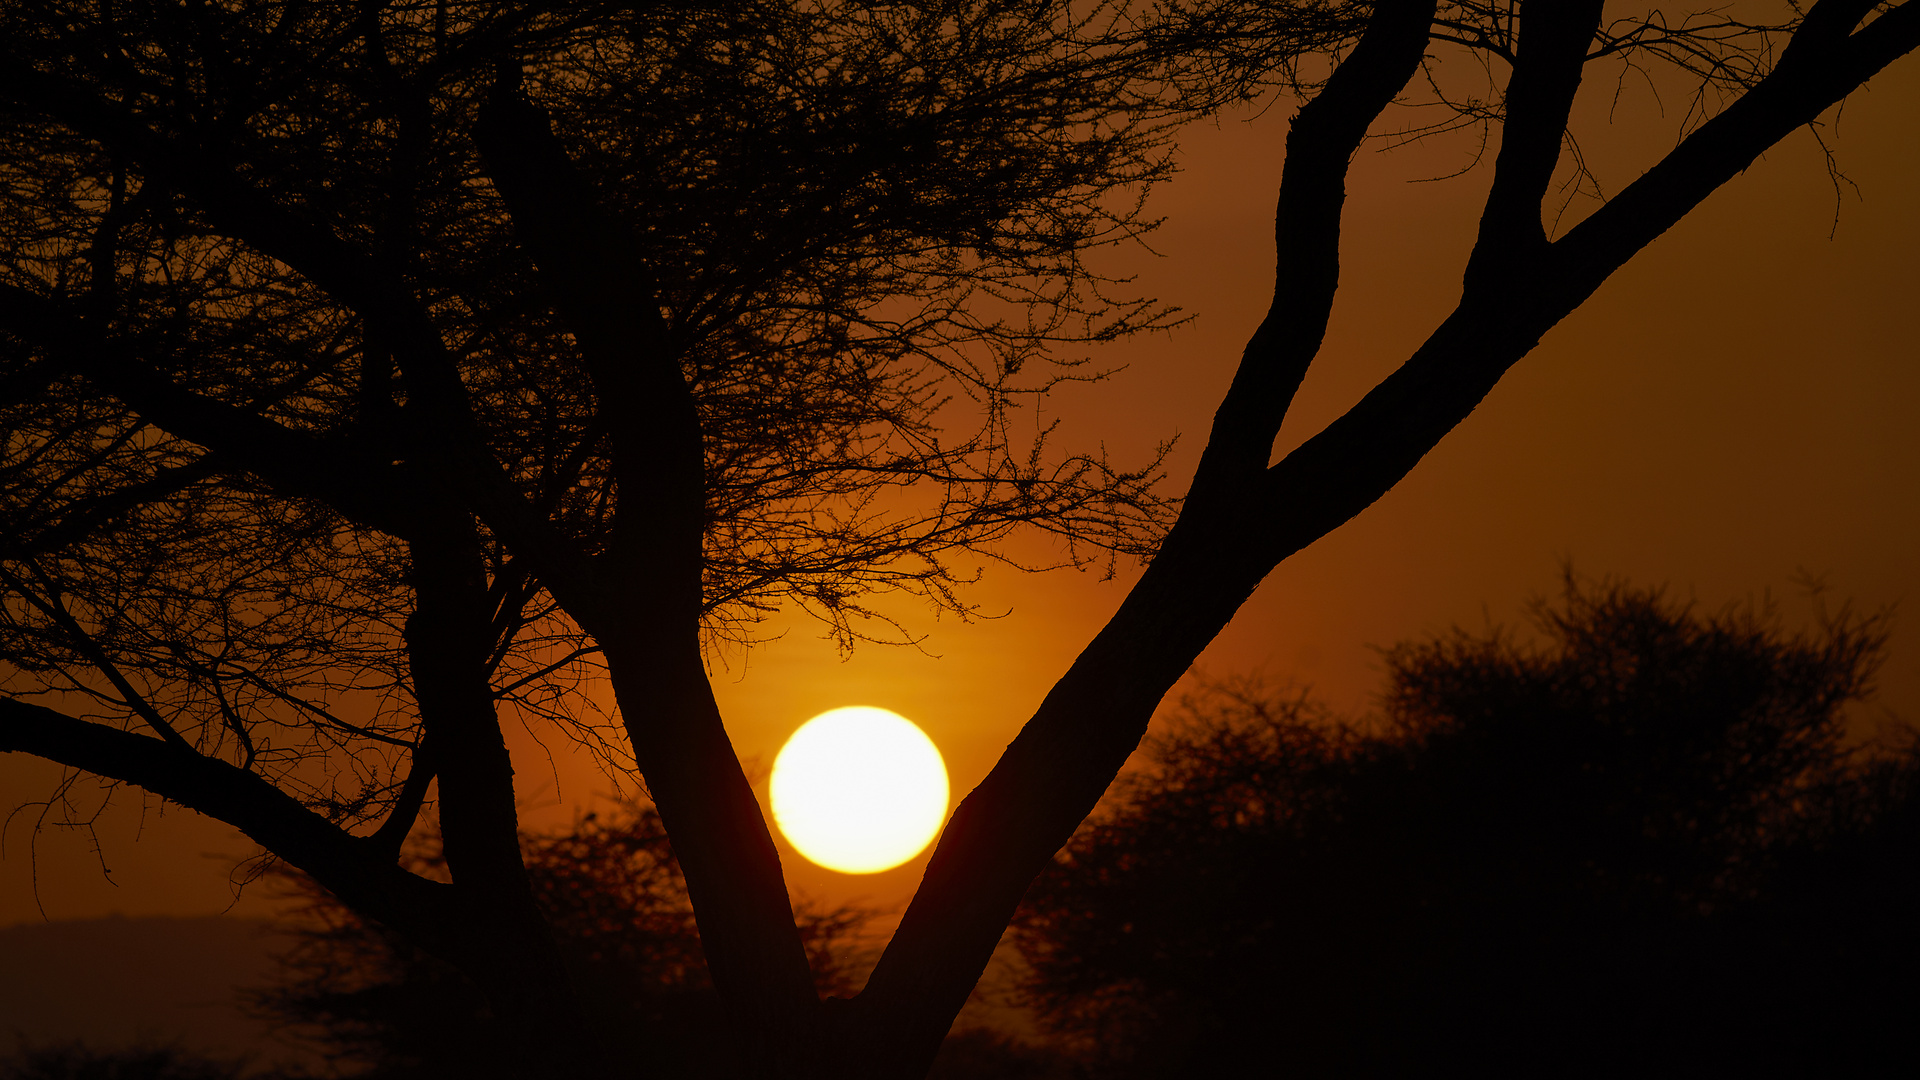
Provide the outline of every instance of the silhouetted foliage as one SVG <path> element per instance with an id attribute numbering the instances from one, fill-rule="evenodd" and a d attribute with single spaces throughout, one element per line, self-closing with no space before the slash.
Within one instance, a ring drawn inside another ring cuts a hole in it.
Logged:
<path id="1" fill-rule="evenodd" d="M 669 1077 L 746 1076 L 729 1038 L 725 1016 L 709 979 L 684 881 L 656 812 L 642 803 L 586 815 L 570 830 L 527 835 L 522 842 L 533 894 L 553 934 L 590 1022 L 609 1034 L 619 1059 L 650 1075 Z M 432 957 L 397 934 L 358 915 L 301 874 L 280 875 L 306 903 L 291 929 L 297 945 L 283 957 L 277 984 L 251 992 L 254 1008 L 316 1046 L 356 1076 L 395 1080 L 466 1077 L 511 1079 L 520 1075 L 484 992 L 449 963 Z M 803 903 L 795 911 L 821 992 L 851 997 L 874 955 L 865 927 L 873 912 L 848 905 L 826 911 Z M 444 856 L 429 845 L 409 857 L 418 873 L 445 878 Z"/>
<path id="2" fill-rule="evenodd" d="M 1439 1068 L 1529 1077 L 1689 1065 L 1720 1074 L 1761 1065 L 1831 1075 L 1871 1062 L 1912 1068 L 1920 1054 L 1894 1019 L 1912 1014 L 1920 933 L 1909 913 L 1920 900 L 1920 758 L 1910 740 L 1876 753 L 1847 748 L 1845 708 L 1866 698 L 1884 646 L 1884 619 L 1837 614 L 1808 634 L 1788 634 L 1767 606 L 1702 614 L 1653 590 L 1570 581 L 1559 603 L 1532 607 L 1538 641 L 1464 632 L 1388 650 L 1383 715 L 1363 726 L 1337 720 L 1305 696 L 1272 696 L 1255 683 L 1228 683 L 1188 699 L 1184 717 L 1031 889 L 1014 933 L 1032 968 L 1031 995 L 1057 1029 L 1083 1038 L 1106 1076 L 1241 1075 L 1250 1067 L 1312 1075 L 1411 1075 Z"/>
<path id="3" fill-rule="evenodd" d="M 731 1047 L 726 1018 L 708 977 L 683 879 L 656 813 L 646 805 L 622 805 L 605 815 L 587 814 L 570 830 L 526 836 L 524 846 L 533 889 L 593 1023 L 614 1034 L 615 1051 L 645 1074 L 671 1078 L 751 1076 Z M 355 913 L 299 874 L 280 875 L 305 902 L 291 932 L 296 939 L 273 985 L 249 992 L 253 1009 L 321 1052 L 351 1076 L 368 1080 L 423 1080 L 518 1077 L 485 994 L 459 971 Z M 868 925 L 877 913 L 853 905 L 824 910 L 802 902 L 796 913 L 822 993 L 852 997 L 877 951 Z M 1067 1074 L 1063 1056 L 1002 1033 L 972 1027 L 949 1036 L 930 1076 L 937 1080 L 1039 1080 Z M 410 856 L 418 871 L 443 878 L 444 859 L 428 848 Z"/>

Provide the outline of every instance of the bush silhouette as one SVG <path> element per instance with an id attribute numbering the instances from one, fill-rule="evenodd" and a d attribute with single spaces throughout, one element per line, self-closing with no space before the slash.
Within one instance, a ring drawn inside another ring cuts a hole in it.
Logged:
<path id="1" fill-rule="evenodd" d="M 1184 723 L 1151 745 L 1151 762 L 1072 843 L 1029 893 L 1015 935 L 1033 968 L 1028 990 L 1054 1027 L 1087 1040 L 1099 1076 L 1266 1073 L 1284 1059 L 1302 1075 L 1400 1075 L 1447 1065 L 1500 1075 L 1573 1075 L 1659 1066 L 1831 1069 L 1915 1059 L 1894 1018 L 1911 1014 L 1910 972 L 1920 947 L 1908 913 L 1920 896 L 1913 792 L 1920 761 L 1911 749 L 1848 750 L 1844 707 L 1867 696 L 1885 644 L 1885 620 L 1840 613 L 1809 634 L 1789 635 L 1766 607 L 1702 615 L 1654 590 L 1569 581 L 1559 604 L 1535 604 L 1536 645 L 1502 632 L 1453 635 L 1388 650 L 1383 716 L 1366 726 L 1337 721 L 1303 695 L 1277 697 L 1242 681 L 1189 698 Z"/>
<path id="2" fill-rule="evenodd" d="M 730 1050 L 728 1026 L 707 972 L 682 875 L 654 808 L 638 803 L 583 817 L 569 830 L 524 836 L 523 847 L 532 889 L 594 1023 L 649 1077 L 738 1076 L 741 1065 Z M 294 949 L 282 959 L 281 982 L 252 995 L 256 1008 L 315 1042 L 341 1064 L 369 1078 L 517 1077 L 516 1067 L 483 991 L 454 967 L 410 945 L 404 938 L 360 917 L 302 875 L 286 877 L 307 900 Z M 826 991 L 850 995 L 867 956 L 861 931 L 869 912 L 849 906 L 825 911 L 801 903 L 797 913 L 819 983 Z M 444 874 L 438 846 L 429 841 L 414 859 L 420 873 Z"/>

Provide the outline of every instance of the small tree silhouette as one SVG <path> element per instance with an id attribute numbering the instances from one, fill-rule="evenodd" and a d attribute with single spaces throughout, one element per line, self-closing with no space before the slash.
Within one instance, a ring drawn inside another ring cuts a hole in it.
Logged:
<path id="1" fill-rule="evenodd" d="M 523 845 L 531 889 L 587 1011 L 587 1020 L 607 1033 L 617 1057 L 637 1074 L 673 1077 L 752 1076 L 729 1033 L 725 1013 L 708 977 L 685 884 L 656 811 L 644 804 L 620 804 L 606 814 L 588 813 L 567 830 L 526 836 Z M 320 1048 L 336 1064 L 368 1078 L 517 1077 L 519 1067 L 484 992 L 459 970 L 350 909 L 305 875 L 283 870 L 279 876 L 304 903 L 289 928 L 296 944 L 282 958 L 279 980 L 251 993 L 254 1008 Z M 801 903 L 795 912 L 816 978 L 826 992 L 852 996 L 878 945 L 865 928 L 873 913 L 850 905 L 826 910 Z M 447 876 L 443 852 L 430 839 L 407 857 L 414 871 L 435 879 Z"/>
<path id="2" fill-rule="evenodd" d="M 1170 1076 L 1253 1067 L 1286 1046 L 1286 1059 L 1321 1075 L 1394 1075 L 1455 1066 L 1504 1075 L 1581 1074 L 1684 1059 L 1720 1068 L 1915 1061 L 1897 1025 L 1866 1031 L 1861 1018 L 1898 1015 L 1917 1001 L 1904 976 L 1920 958 L 1920 939 L 1898 907 L 1920 899 L 1920 848 L 1912 847 L 1920 758 L 1911 744 L 1874 755 L 1846 748 L 1845 707 L 1866 697 L 1885 645 L 1885 620 L 1838 614 L 1809 635 L 1788 635 L 1768 608 L 1700 614 L 1654 590 L 1570 581 L 1558 604 L 1532 607 L 1538 642 L 1463 633 L 1388 649 L 1384 716 L 1365 727 L 1335 720 L 1303 696 L 1275 697 L 1253 682 L 1220 685 L 1187 700 L 1182 723 L 1150 746 L 1150 768 L 1128 779 L 1029 892 L 1014 933 L 1032 968 L 1029 990 L 1056 1028 L 1086 1038 L 1112 1076 Z M 1871 911 L 1840 920 L 1863 875 L 1875 879 Z"/>

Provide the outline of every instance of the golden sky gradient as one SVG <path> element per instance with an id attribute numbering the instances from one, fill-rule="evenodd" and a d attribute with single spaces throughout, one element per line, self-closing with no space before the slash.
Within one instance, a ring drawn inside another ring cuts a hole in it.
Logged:
<path id="1" fill-rule="evenodd" d="M 1824 575 L 1833 595 L 1866 607 L 1903 605 L 1875 710 L 1920 721 L 1920 210 L 1920 64 L 1909 58 L 1854 98 L 1828 132 L 1845 175 L 1834 238 L 1835 189 L 1814 139 L 1799 132 L 1630 264 L 1513 371 L 1474 416 L 1378 505 L 1277 570 L 1201 661 L 1215 676 L 1262 669 L 1272 682 L 1305 682 L 1341 711 L 1365 711 L 1379 670 L 1371 647 L 1460 625 L 1515 621 L 1524 598 L 1551 589 L 1563 559 L 1582 571 L 1663 583 L 1711 608 L 1771 591 L 1796 623 L 1813 611 L 1793 582 L 1799 570 Z M 765 628 L 785 636 L 728 659 L 715 680 L 738 749 L 765 771 L 788 732 L 825 708 L 854 704 L 888 707 L 920 723 L 946 755 L 956 800 L 976 783 L 1074 654 L 1118 603 L 1131 575 L 1023 574 L 992 566 L 972 597 L 997 618 L 965 622 L 899 609 L 926 638 L 923 649 L 863 647 L 846 661 L 806 623 Z M 1151 241 L 1162 257 L 1116 252 L 1141 288 L 1198 316 L 1182 330 L 1104 348 L 1095 363 L 1127 368 L 1105 384 L 1064 389 L 1045 407 L 1066 449 L 1106 448 L 1125 463 L 1178 433 L 1170 482 L 1183 487 L 1243 342 L 1263 312 L 1271 285 L 1271 215 L 1288 110 L 1191 129 L 1182 142 L 1183 175 L 1156 198 L 1169 222 Z M 1455 300 L 1487 170 L 1440 182 L 1411 183 L 1460 168 L 1466 145 L 1456 140 L 1359 157 L 1350 184 L 1342 289 L 1325 349 L 1282 436 L 1283 449 L 1312 433 L 1403 359 Z M 125 792 L 98 829 L 117 886 L 104 882 L 83 835 L 50 831 L 38 838 L 38 893 L 48 917 L 214 913 L 234 902 L 227 871 L 250 846 L 227 827 L 176 809 L 163 813 Z M 530 736 L 513 735 L 529 822 L 556 825 L 610 784 L 577 758 L 549 760 Z M 1599 127 L 1582 147 L 1613 191 L 1671 143 L 1677 111 L 1661 122 L 1647 97 L 1628 94 L 1614 128 Z M 826 900 L 900 901 L 916 884 L 923 861 L 859 879 L 814 868 L 786 848 L 790 883 Z M 0 927 L 35 918 L 30 809 L 11 819 L 0 869 Z M 6 808 L 51 789 L 58 770 L 11 754 L 0 759 Z M 273 903 L 255 888 L 233 910 L 258 915 Z M 1607 108 L 1606 88 L 1587 93 L 1589 121 Z"/>

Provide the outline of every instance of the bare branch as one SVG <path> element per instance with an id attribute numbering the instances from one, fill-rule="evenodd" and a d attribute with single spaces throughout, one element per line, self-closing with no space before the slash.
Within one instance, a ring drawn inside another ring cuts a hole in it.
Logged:
<path id="1" fill-rule="evenodd" d="M 1390 0 L 1380 3 L 1359 42 L 1329 78 L 1323 90 L 1298 111 L 1289 133 L 1276 218 L 1276 279 L 1269 311 L 1245 348 L 1233 382 L 1218 412 L 1189 499 L 1236 498 L 1244 484 L 1267 466 L 1272 446 L 1292 399 L 1320 347 L 1338 285 L 1340 225 L 1348 164 L 1370 127 L 1416 71 L 1425 51 L 1435 6 L 1430 0 Z"/>
<path id="2" fill-rule="evenodd" d="M 351 836 L 287 796 L 258 775 L 170 743 L 71 718 L 48 707 L 0 697 L 0 751 L 25 752 L 118 781 L 133 784 L 234 826 L 268 850 L 308 873 L 345 900 L 444 954 L 456 953 L 446 920 L 450 890 L 378 859 L 364 841 Z"/>

